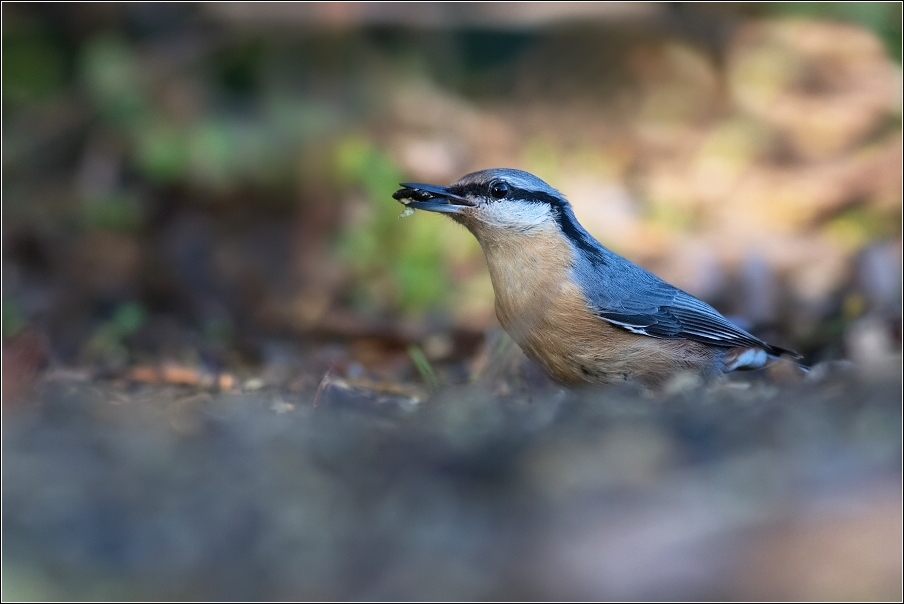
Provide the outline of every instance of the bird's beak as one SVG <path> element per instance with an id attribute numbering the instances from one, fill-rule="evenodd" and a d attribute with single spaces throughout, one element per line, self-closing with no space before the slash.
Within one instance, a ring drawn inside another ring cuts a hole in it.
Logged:
<path id="1" fill-rule="evenodd" d="M 407 199 L 413 200 L 404 205 L 408 207 L 421 210 L 452 214 L 459 213 L 466 207 L 473 207 L 475 204 L 467 199 L 449 191 L 448 187 L 436 185 L 417 183 L 399 183 L 403 188 L 393 193 L 393 198 L 398 200 Z"/>

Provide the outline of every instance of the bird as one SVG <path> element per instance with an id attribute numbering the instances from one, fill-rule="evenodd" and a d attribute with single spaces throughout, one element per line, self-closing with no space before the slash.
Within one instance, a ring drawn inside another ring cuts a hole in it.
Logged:
<path id="1" fill-rule="evenodd" d="M 648 386 L 662 385 L 678 373 L 692 373 L 707 382 L 729 371 L 760 368 L 779 358 L 801 359 L 797 352 L 766 343 L 731 322 L 710 305 L 603 246 L 581 226 L 565 196 L 538 177 L 526 171 L 509 168 L 493 168 L 470 173 L 448 186 L 405 182 L 392 196 L 407 208 L 444 214 L 470 231 L 476 237 L 485 256 L 495 295 L 495 310 L 500 323 L 529 359 L 539 364 L 554 381 L 571 386 L 635 381 Z"/>

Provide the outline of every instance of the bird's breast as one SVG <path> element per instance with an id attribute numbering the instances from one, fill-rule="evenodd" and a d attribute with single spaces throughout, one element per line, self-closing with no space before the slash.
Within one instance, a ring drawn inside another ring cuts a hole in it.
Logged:
<path id="1" fill-rule="evenodd" d="M 554 229 L 543 229 L 531 234 L 509 235 L 502 233 L 481 242 L 486 258 L 495 293 L 497 315 L 505 328 L 511 333 L 526 334 L 557 312 L 561 305 L 563 294 L 572 289 L 570 273 L 574 260 L 574 251 L 564 238 L 556 234 Z"/>
<path id="2" fill-rule="evenodd" d="M 540 364 L 553 379 L 566 384 L 619 382 L 629 378 L 655 383 L 679 370 L 710 372 L 716 361 L 716 350 L 699 343 L 686 340 L 665 340 L 632 333 L 605 321 L 593 312 L 581 288 L 571 275 L 575 251 L 563 237 L 541 231 L 528 236 L 481 240 L 495 292 L 496 313 L 502 325 L 530 359 Z"/>
<path id="3" fill-rule="evenodd" d="M 580 289 L 572 280 L 571 271 L 574 260 L 574 251 L 564 238 L 554 232 L 539 231 L 528 236 L 523 234 L 516 237 L 498 236 L 482 243 L 495 293 L 496 314 L 503 327 L 519 345 L 528 357 L 541 364 L 554 379 L 567 383 L 580 381 L 580 362 L 575 360 L 582 355 L 589 335 L 599 333 L 601 321 L 592 314 Z"/>

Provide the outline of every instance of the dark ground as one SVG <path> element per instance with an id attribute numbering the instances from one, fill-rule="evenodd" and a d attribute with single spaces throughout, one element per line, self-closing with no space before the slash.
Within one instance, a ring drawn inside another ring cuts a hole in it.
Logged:
<path id="1" fill-rule="evenodd" d="M 565 600 L 570 599 L 897 600 L 901 594 L 901 384 L 899 366 L 864 374 L 838 367 L 832 375 L 785 386 L 749 374 L 705 388 L 675 382 L 671 392 L 654 395 L 626 387 L 567 393 L 525 372 L 505 379 L 510 391 L 491 395 L 489 383 L 445 390 L 424 401 L 397 393 L 367 391 L 336 378 L 300 393 L 278 388 L 218 393 L 187 387 L 88 381 L 64 372 L 45 376 L 23 408 L 7 413 L 4 431 L 4 599 L 116 599 Z"/>

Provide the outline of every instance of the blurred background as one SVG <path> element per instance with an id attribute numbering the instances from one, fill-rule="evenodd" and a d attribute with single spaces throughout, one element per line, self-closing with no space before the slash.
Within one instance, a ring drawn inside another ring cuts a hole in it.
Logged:
<path id="1" fill-rule="evenodd" d="M 152 359 L 240 371 L 286 355 L 304 355 L 324 340 L 352 346 L 338 353 L 378 374 L 404 371 L 409 343 L 426 346 L 431 362 L 469 357 L 495 322 L 492 291 L 478 245 L 468 233 L 438 216 L 423 214 L 397 221 L 401 207 L 389 197 L 400 180 L 447 183 L 472 170 L 505 165 L 534 172 L 568 195 L 581 222 L 606 245 L 710 302 L 751 330 L 806 353 L 811 362 L 850 354 L 844 335 L 863 316 L 879 317 L 881 346 L 900 349 L 901 261 L 901 8 L 893 3 L 737 4 L 560 4 L 490 5 L 240 4 L 4 5 L 3 14 L 3 348 L 16 347 L 23 372 L 35 361 L 116 371 Z"/>
<path id="2" fill-rule="evenodd" d="M 256 426 L 229 446 L 272 437 L 270 417 L 316 402 L 327 384 L 357 385 L 416 405 L 441 384 L 466 384 L 501 347 L 482 251 L 469 233 L 440 216 L 421 213 L 399 220 L 402 207 L 390 197 L 400 181 L 448 183 L 478 168 L 515 167 L 538 175 L 568 196 L 581 223 L 605 245 L 694 294 L 766 340 L 804 352 L 808 363 L 849 358 L 862 367 L 901 362 L 902 98 L 900 3 L 564 3 L 72 4 L 2 4 L 2 287 L 3 407 L 14 416 L 32 403 L 71 396 L 46 384 L 69 380 L 118 405 L 142 394 L 131 386 L 108 396 L 110 383 L 197 387 L 226 392 L 276 392 L 253 422 L 240 410 L 217 417 L 228 424 Z M 499 585 L 435 558 L 447 581 L 430 592 L 400 569 L 365 587 L 336 587 L 369 568 L 334 566 L 321 529 L 284 520 L 264 530 L 273 510 L 200 515 L 214 532 L 225 526 L 239 535 L 303 535 L 323 557 L 303 558 L 311 573 L 333 571 L 302 585 L 274 571 L 263 552 L 295 552 L 285 543 L 261 545 L 254 573 L 226 556 L 201 588 L 185 570 L 223 544 L 194 545 L 191 536 L 148 549 L 141 536 L 76 548 L 83 534 L 122 535 L 132 516 L 105 516 L 111 508 L 68 497 L 85 486 L 58 463 L 75 454 L 52 438 L 46 448 L 4 464 L 4 527 L 20 555 L 46 540 L 58 547 L 45 570 L 86 598 L 124 596 L 62 573 L 78 553 L 115 574 L 148 567 L 173 581 L 172 591 L 137 592 L 205 599 L 229 596 L 274 598 L 527 597 L 671 597 L 630 572 L 597 585 L 592 567 L 571 593 L 521 570 Z M 768 554 L 755 563 L 775 580 L 765 592 L 750 577 L 690 595 L 805 598 L 809 593 Z M 25 513 L 48 494 L 30 490 L 37 466 L 58 481 L 79 522 L 56 525 Z M 301 493 L 326 489 L 309 510 L 375 492 L 356 468 L 348 490 L 327 478 L 294 484 Z M 484 531 L 442 506 L 418 535 L 425 543 Z M 817 593 L 835 599 L 896 597 L 897 579 L 880 558 L 881 580 Z M 899 455 L 899 409 L 855 420 L 859 430 Z M 644 427 L 654 470 L 694 431 Z M 185 487 L 167 463 L 191 453 L 166 440 L 150 454 L 169 493 Z M 14 593 L 60 599 L 42 574 L 19 567 Z M 773 558 L 793 561 L 835 534 L 792 524 L 805 536 Z M 587 451 L 628 463 L 634 425 Z M 577 453 L 543 449 L 530 461 L 560 477 Z M 224 474 L 187 498 L 174 498 L 195 511 L 232 482 Z M 36 428 L 3 420 L 9 447 L 30 447 Z M 112 452 L 132 439 L 134 423 L 94 437 Z M 565 550 L 557 524 L 544 551 L 563 565 L 580 550 Z M 102 454 L 85 463 L 101 475 L 131 476 Z M 126 487 L 130 505 L 157 492 L 149 480 Z M 455 418 L 438 421 L 459 456 L 462 447 Z M 378 456 L 384 446 L 359 425 L 360 446 Z M 201 429 L 170 417 L 155 434 Z M 323 445 L 298 417 L 292 424 L 314 449 Z M 676 552 L 636 546 L 651 564 Z M 440 480 L 433 501 L 464 496 Z M 170 567 L 140 565 L 167 559 L 175 543 L 184 545 Z M 185 401 L 168 391 L 148 396 L 144 403 Z M 541 482 L 550 500 L 559 501 L 558 482 Z M 230 592 L 232 571 L 252 590 Z M 254 477 L 259 467 L 243 458 L 239 474 Z M 485 494 L 482 479 L 466 472 L 469 488 Z M 776 525 L 762 543 L 779 543 L 783 525 Z M 684 510 L 712 518 L 692 497 Z M 776 457 L 739 468 L 772 468 Z M 107 407 L 88 406 L 88 416 L 107 416 Z M 173 536 L 185 529 L 160 521 Z M 885 551 L 867 538 L 866 551 Z"/>

